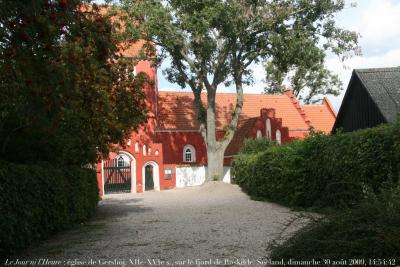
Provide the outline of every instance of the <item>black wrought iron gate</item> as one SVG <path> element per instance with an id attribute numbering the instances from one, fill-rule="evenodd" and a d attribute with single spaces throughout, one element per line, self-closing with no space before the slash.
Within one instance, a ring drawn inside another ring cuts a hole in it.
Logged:
<path id="1" fill-rule="evenodd" d="M 104 162 L 103 168 L 104 172 L 104 190 L 105 194 L 110 193 L 131 193 L 131 167 L 130 163 L 126 162 L 123 157 L 120 156 L 114 159 Z"/>

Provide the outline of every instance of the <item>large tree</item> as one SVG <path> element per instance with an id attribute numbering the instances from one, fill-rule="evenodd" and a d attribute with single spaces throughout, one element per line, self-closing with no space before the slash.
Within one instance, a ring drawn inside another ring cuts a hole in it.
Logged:
<path id="1" fill-rule="evenodd" d="M 332 14 L 318 14 L 318 8 L 305 16 L 296 22 L 290 27 L 286 28 L 287 34 L 282 35 L 277 46 L 282 51 L 275 53 L 266 60 L 265 65 L 267 86 L 264 91 L 267 93 L 281 93 L 290 87 L 297 98 L 307 104 L 315 103 L 320 101 L 324 95 L 331 95 L 338 96 L 343 89 L 339 76 L 327 68 L 325 62 L 327 52 L 330 52 L 338 56 L 342 61 L 356 54 L 361 54 L 360 49 L 357 45 L 358 34 L 354 32 L 344 30 L 336 27 L 333 19 Z M 323 9 L 332 2 L 336 2 L 339 10 L 344 8 L 344 1 L 319 1 L 318 5 Z M 319 20 L 315 21 L 315 16 L 323 15 Z M 314 1 L 302 1 L 312 5 Z"/>
<path id="2" fill-rule="evenodd" d="M 338 54 L 355 49 L 357 42 L 357 34 L 337 28 L 332 16 L 344 7 L 343 1 L 325 0 L 316 1 L 306 0 L 158 0 L 137 1 L 133 0 L 121 0 L 121 5 L 126 12 L 125 20 L 128 32 L 134 35 L 141 34 L 143 39 L 151 41 L 159 47 L 159 57 L 168 56 L 172 66 L 166 70 L 168 80 L 178 84 L 182 87 L 189 87 L 193 92 L 200 132 L 204 139 L 207 149 L 208 168 L 207 179 L 222 179 L 224 153 L 236 130 L 244 99 L 243 94 L 243 86 L 252 82 L 252 74 L 251 67 L 262 60 L 273 58 L 286 65 L 304 59 L 292 53 L 287 53 L 285 43 L 289 41 L 305 49 L 304 53 L 313 53 L 300 42 L 306 39 L 313 44 L 319 43 L 322 39 L 327 40 L 324 47 Z M 228 86 L 232 84 L 236 90 L 237 99 L 229 124 L 224 127 L 225 135 L 221 140 L 216 139 L 216 91 L 222 85 Z M 207 92 L 207 103 L 201 103 L 201 92 Z M 311 37 L 309 38 L 296 38 L 299 34 Z"/>
<path id="3" fill-rule="evenodd" d="M 289 88 L 293 91 L 294 95 L 305 104 L 313 104 L 321 101 L 324 96 L 329 95 L 338 96 L 343 89 L 343 85 L 338 75 L 334 73 L 326 67 L 323 60 L 319 60 L 310 66 L 306 65 L 293 65 L 289 67 L 285 67 L 281 68 L 280 64 L 275 64 L 276 60 L 271 60 L 265 64 L 266 76 L 266 82 L 267 86 L 264 88 L 264 92 L 270 94 L 280 94 Z"/>
<path id="4" fill-rule="evenodd" d="M 41 161 L 48 161 L 59 164 L 83 164 L 95 162 L 100 153 L 107 154 L 111 144 L 123 142 L 131 130 L 145 119 L 144 96 L 141 89 L 146 80 L 144 75 L 133 76 L 133 60 L 122 57 L 120 53 L 121 44 L 129 44 L 120 35 L 111 18 L 97 6 L 88 1 L 74 0 L 16 0 L 0 2 L 0 157 L 4 159 L 22 162 Z"/>

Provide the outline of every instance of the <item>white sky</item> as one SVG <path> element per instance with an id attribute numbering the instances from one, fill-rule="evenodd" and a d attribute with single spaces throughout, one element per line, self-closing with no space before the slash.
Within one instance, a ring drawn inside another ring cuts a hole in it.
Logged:
<path id="1" fill-rule="evenodd" d="M 400 0 L 346 0 L 349 7 L 351 2 L 356 2 L 358 7 L 347 8 L 337 15 L 337 21 L 338 25 L 344 28 L 356 31 L 361 34 L 360 44 L 362 49 L 362 56 L 354 57 L 342 63 L 337 57 L 333 56 L 328 57 L 326 63 L 327 67 L 339 75 L 346 90 L 353 68 L 360 68 L 391 67 L 400 66 Z M 262 92 L 265 85 L 263 82 L 265 75 L 264 69 L 261 65 L 253 66 L 255 81 L 253 86 L 245 88 L 245 93 L 258 93 Z M 169 83 L 159 70 L 158 77 L 160 90 L 181 90 L 178 85 Z M 340 106 L 345 90 L 339 97 L 329 97 L 329 98 L 337 110 Z M 231 91 L 231 89 L 220 88 L 219 92 L 226 91 Z"/>

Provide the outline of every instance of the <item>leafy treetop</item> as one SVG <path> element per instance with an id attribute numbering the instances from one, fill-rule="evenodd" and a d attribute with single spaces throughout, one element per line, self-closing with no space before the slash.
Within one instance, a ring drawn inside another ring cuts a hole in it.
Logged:
<path id="1" fill-rule="evenodd" d="M 17 0 L 0 2 L 0 151 L 1 158 L 21 162 L 48 161 L 60 164 L 83 164 L 95 162 L 100 153 L 107 154 L 111 144 L 124 142 L 130 131 L 145 120 L 144 96 L 141 89 L 148 80 L 143 74 L 133 75 L 134 60 L 122 57 L 119 44 L 124 41 L 110 18 L 98 6 L 87 1 L 73 0 L 62 0 L 58 1 L 46 0 L 27 1 Z"/>
<path id="2" fill-rule="evenodd" d="M 358 34 L 336 27 L 333 15 L 344 8 L 344 1 L 326 0 L 317 1 L 305 0 L 179 0 L 148 0 L 144 1 L 128 0 L 120 0 L 120 6 L 123 11 L 128 35 L 139 36 L 156 44 L 159 49 L 158 59 L 168 56 L 172 65 L 164 71 L 168 80 L 183 87 L 189 87 L 193 91 L 196 110 L 201 132 L 207 148 L 209 179 L 215 175 L 221 177 L 224 151 L 232 139 L 238 123 L 243 103 L 243 85 L 250 84 L 254 81 L 250 65 L 263 61 L 270 60 L 281 70 L 288 70 L 294 64 L 306 67 L 324 57 L 325 50 L 341 55 L 356 48 Z M 215 110 L 215 96 L 219 86 L 232 84 L 236 88 L 237 100 L 231 115 L 231 121 L 224 127 L 225 137 L 221 140 L 216 140 Z M 207 93 L 207 104 L 201 102 L 200 95 L 203 91 Z M 326 40 L 321 49 L 315 49 L 324 40 Z M 218 169 L 218 173 L 214 173 L 214 169 Z"/>

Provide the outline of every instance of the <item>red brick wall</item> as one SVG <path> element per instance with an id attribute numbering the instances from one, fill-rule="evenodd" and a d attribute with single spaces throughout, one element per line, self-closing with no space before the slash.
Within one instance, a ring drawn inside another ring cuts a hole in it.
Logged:
<path id="1" fill-rule="evenodd" d="M 206 148 L 202 137 L 199 132 L 156 132 L 156 141 L 163 144 L 163 148 L 164 154 L 163 156 L 165 164 L 188 164 L 183 161 L 183 150 L 186 145 L 191 145 L 195 148 L 196 156 L 194 164 L 206 164 Z"/>

